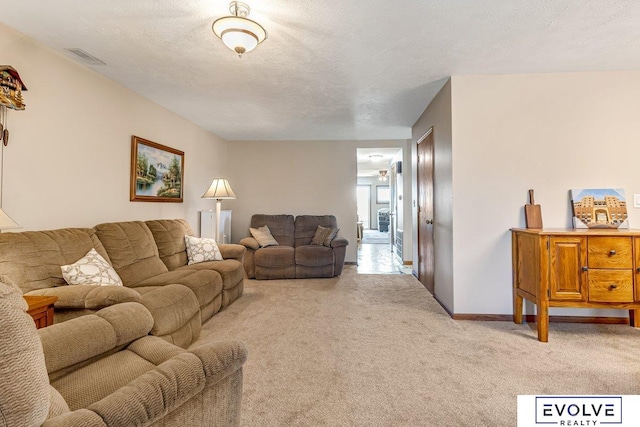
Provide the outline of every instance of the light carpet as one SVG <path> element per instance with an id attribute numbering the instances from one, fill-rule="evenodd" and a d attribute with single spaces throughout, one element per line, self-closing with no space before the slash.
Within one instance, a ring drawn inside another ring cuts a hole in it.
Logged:
<path id="1" fill-rule="evenodd" d="M 624 325 L 550 324 L 549 343 L 538 343 L 534 325 L 517 325 L 511 322 L 453 321 L 420 283 L 412 275 L 357 275 L 354 266 L 346 266 L 341 278 L 267 281 L 246 280 L 243 296 L 204 324 L 201 336 L 194 346 L 206 341 L 234 338 L 243 340 L 249 348 L 249 358 L 245 365 L 242 426 L 516 426 L 516 398 L 518 394 L 640 394 L 640 331 Z M 504 283 L 504 291 L 510 293 L 510 284 Z"/>

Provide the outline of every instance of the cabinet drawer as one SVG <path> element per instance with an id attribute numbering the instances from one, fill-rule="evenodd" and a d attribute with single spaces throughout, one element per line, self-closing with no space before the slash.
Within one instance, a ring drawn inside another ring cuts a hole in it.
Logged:
<path id="1" fill-rule="evenodd" d="M 633 272 L 630 270 L 589 270 L 588 276 L 589 290 L 589 301 L 594 302 L 633 302 L 634 298 L 633 293 Z"/>
<path id="2" fill-rule="evenodd" d="M 606 268 L 631 269 L 633 265 L 632 248 L 632 240 L 629 236 L 624 238 L 618 237 L 589 237 L 587 245 L 588 253 L 588 268 Z"/>

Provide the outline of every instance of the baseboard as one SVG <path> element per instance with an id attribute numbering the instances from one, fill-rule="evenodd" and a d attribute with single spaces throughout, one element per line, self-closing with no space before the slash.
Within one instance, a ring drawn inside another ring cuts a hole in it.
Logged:
<path id="1" fill-rule="evenodd" d="M 404 265 L 408 266 L 413 265 L 413 262 L 410 260 L 406 260 L 408 261 L 404 261 L 403 264 Z"/>
<path id="2" fill-rule="evenodd" d="M 549 322 L 558 323 L 579 323 L 602 324 L 628 324 L 630 319 L 622 317 L 572 316 L 549 316 Z M 453 314 L 445 308 L 445 309 L 454 320 L 488 321 L 513 321 L 513 315 L 485 314 Z M 529 323 L 536 323 L 536 315 L 523 315 L 523 321 Z"/>
<path id="3" fill-rule="evenodd" d="M 357 265 L 357 262 L 349 262 L 345 261 L 344 264 L 347 265 Z"/>

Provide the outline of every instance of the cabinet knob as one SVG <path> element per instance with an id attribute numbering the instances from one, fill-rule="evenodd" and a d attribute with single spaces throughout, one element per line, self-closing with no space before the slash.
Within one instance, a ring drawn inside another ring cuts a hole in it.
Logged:
<path id="1" fill-rule="evenodd" d="M 584 266 L 580 269 L 585 272 L 588 271 L 588 267 L 586 266 Z M 639 267 L 639 271 L 640 273 L 640 269 Z"/>
<path id="2" fill-rule="evenodd" d="M 610 250 L 609 253 L 610 256 L 616 255 L 616 250 Z"/>
<path id="3" fill-rule="evenodd" d="M 618 285 L 617 287 L 617 284 L 612 284 L 608 287 L 612 290 L 617 289 Z"/>

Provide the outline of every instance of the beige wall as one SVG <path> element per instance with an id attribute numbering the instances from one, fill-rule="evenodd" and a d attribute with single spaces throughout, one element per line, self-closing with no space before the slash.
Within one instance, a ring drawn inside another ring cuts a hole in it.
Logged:
<path id="1" fill-rule="evenodd" d="M 355 262 L 357 250 L 356 237 L 356 224 L 357 220 L 356 201 L 357 165 L 356 148 L 373 147 L 407 147 L 407 140 L 389 141 L 234 141 L 229 143 L 229 181 L 239 199 L 223 202 L 222 209 L 233 209 L 232 240 L 236 242 L 247 235 L 251 215 L 256 213 L 273 214 L 332 214 L 336 216 L 341 235 L 349 240 L 346 262 Z"/>
<path id="2" fill-rule="evenodd" d="M 637 123 L 640 110 L 640 72 L 595 72 L 582 73 L 452 77 L 454 235 L 453 244 L 456 313 L 511 313 L 511 252 L 509 227 L 525 226 L 523 210 L 529 188 L 535 189 L 537 203 L 541 204 L 544 227 L 572 227 L 569 190 L 573 188 L 624 188 L 630 201 L 633 193 L 640 193 L 640 173 L 636 162 L 640 157 Z M 625 315 L 624 311 L 608 311 L 555 309 L 551 314 L 586 315 Z M 632 228 L 640 228 L 640 210 L 629 207 L 629 219 Z M 527 310 L 534 313 L 530 305 Z"/>
<path id="3" fill-rule="evenodd" d="M 214 176 L 226 174 L 227 142 L 127 89 L 99 75 L 88 68 L 51 50 L 0 23 L 0 49 L 3 64 L 10 64 L 18 70 L 28 89 L 24 94 L 26 111 L 9 111 L 10 144 L 4 150 L 4 182 L 3 209 L 27 230 L 77 226 L 89 226 L 108 221 L 160 218 L 186 218 L 194 228 L 198 225 L 197 210 L 213 208 L 212 201 L 200 198 Z M 129 201 L 131 135 L 136 135 L 185 152 L 185 174 L 184 203 L 145 203 Z"/>
<path id="4" fill-rule="evenodd" d="M 451 81 L 447 81 L 412 128 L 412 139 L 411 143 L 412 157 L 412 187 L 413 239 L 414 243 L 413 248 L 414 256 L 417 260 L 418 249 L 417 244 L 417 156 L 417 142 L 432 126 L 434 138 L 434 255 L 435 261 L 434 292 L 439 301 L 450 311 L 454 312 L 454 291 L 453 270 L 454 264 L 452 243 L 453 245 L 452 154 L 452 102 Z M 413 270 L 416 275 L 418 267 L 416 260 Z"/>

